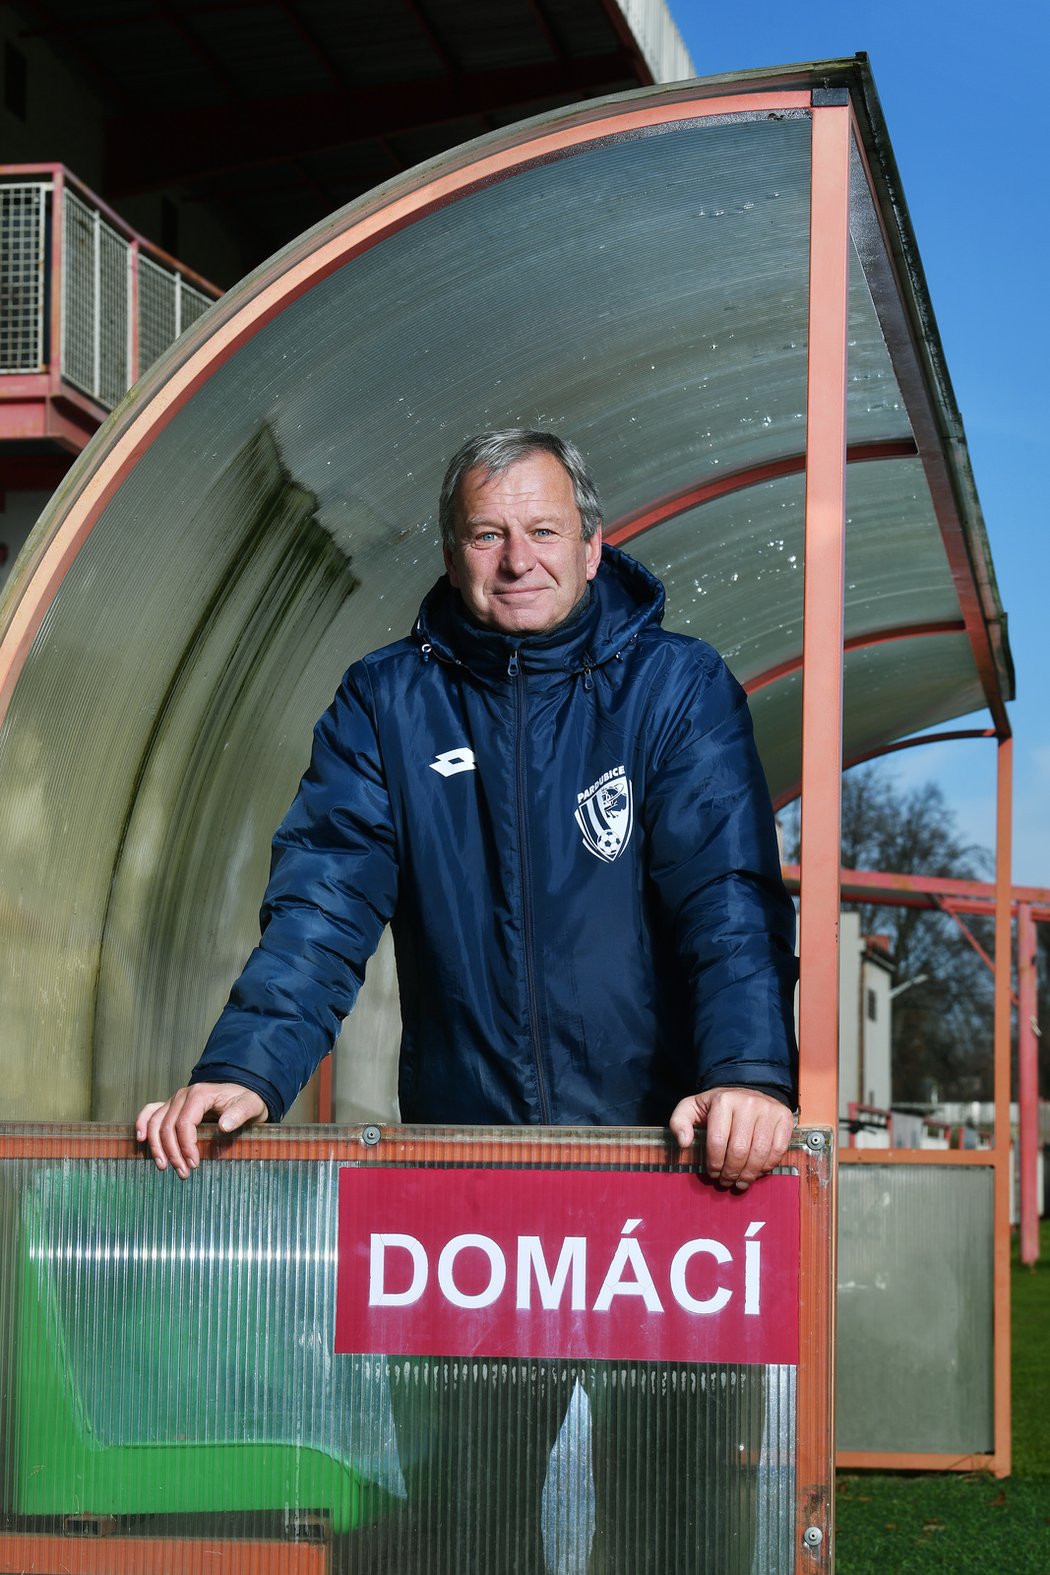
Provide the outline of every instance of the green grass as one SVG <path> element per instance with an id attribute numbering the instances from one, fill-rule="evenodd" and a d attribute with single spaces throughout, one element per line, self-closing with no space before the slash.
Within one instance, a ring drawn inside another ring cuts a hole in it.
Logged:
<path id="1" fill-rule="evenodd" d="M 1001 1482 L 987 1475 L 928 1474 L 843 1474 L 838 1478 L 836 1527 L 837 1575 L 1015 1575 L 1050 1575 L 1050 1222 L 1042 1222 L 1040 1263 L 1031 1271 L 1019 1265 L 1015 1241 L 1012 1277 L 1012 1325 L 1013 1475 Z"/>

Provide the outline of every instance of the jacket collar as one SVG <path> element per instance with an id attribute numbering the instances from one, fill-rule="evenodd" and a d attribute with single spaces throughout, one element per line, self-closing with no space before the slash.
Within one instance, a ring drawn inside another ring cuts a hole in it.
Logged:
<path id="1" fill-rule="evenodd" d="M 478 675 L 504 676 L 516 663 L 525 672 L 582 672 L 617 657 L 645 627 L 658 625 L 663 617 L 665 598 L 663 585 L 643 566 L 614 547 L 604 545 L 597 575 L 590 585 L 590 597 L 558 628 L 545 635 L 524 636 L 480 628 L 468 617 L 460 597 L 444 574 L 434 585 L 421 606 L 414 633 L 421 646 L 445 660 L 463 665 Z"/>

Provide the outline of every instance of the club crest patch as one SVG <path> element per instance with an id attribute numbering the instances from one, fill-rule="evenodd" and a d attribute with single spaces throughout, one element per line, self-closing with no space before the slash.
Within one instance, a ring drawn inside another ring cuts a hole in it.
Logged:
<path id="1" fill-rule="evenodd" d="M 582 832 L 585 846 L 603 862 L 613 862 L 628 843 L 633 827 L 633 786 L 622 765 L 606 772 L 590 787 L 579 794 L 575 818 Z"/>

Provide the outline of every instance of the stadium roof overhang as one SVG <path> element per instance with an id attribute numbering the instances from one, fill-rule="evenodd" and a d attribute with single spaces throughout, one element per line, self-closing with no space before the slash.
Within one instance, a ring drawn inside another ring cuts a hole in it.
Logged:
<path id="1" fill-rule="evenodd" d="M 669 589 L 669 625 L 715 643 L 749 688 L 767 777 L 780 800 L 801 782 L 803 592 L 827 610 L 805 628 L 811 757 L 837 783 L 838 765 L 982 708 L 1005 739 L 1012 673 L 1003 617 L 962 433 L 875 90 L 863 60 L 709 80 L 586 104 L 492 134 L 378 188 L 303 236 L 217 303 L 132 392 L 70 472 L 15 571 L 0 618 L 0 858 L 6 890 L 32 890 L 36 918 L 21 976 L 28 982 L 55 967 L 54 924 L 74 926 L 92 964 L 67 995 L 70 1032 L 104 1036 L 116 1060 L 162 1021 L 180 1023 L 179 1043 L 200 1039 L 251 939 L 269 840 L 306 759 L 311 724 L 353 658 L 404 633 L 439 566 L 435 498 L 443 463 L 471 430 L 527 423 L 571 434 L 587 453 L 604 493 L 609 534 L 657 570 Z M 829 904 L 837 904 L 837 811 L 829 826 Z M 845 699 L 841 753 L 837 712 L 844 645 Z M 845 573 L 835 555 L 845 517 Z"/>
<path id="2" fill-rule="evenodd" d="M 482 7 L 468 0 L 359 0 L 353 7 L 296 0 L 198 0 L 176 7 L 101 0 L 18 0 L 22 39 L 48 47 L 105 106 L 103 161 L 97 179 L 103 196 L 118 207 L 129 197 L 172 190 L 216 213 L 243 242 L 246 265 L 253 265 L 341 205 L 450 147 L 556 106 L 692 75 L 694 68 L 663 0 L 557 0 L 506 0 Z"/>

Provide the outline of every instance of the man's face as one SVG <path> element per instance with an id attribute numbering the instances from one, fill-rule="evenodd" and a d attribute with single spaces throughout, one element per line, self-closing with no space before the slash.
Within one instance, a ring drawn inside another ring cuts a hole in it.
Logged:
<path id="1" fill-rule="evenodd" d="M 540 450 L 521 459 L 501 473 L 492 475 L 478 467 L 467 472 L 459 486 L 455 548 L 443 552 L 451 583 L 459 590 L 470 613 L 478 624 L 509 634 L 543 634 L 564 621 L 583 595 L 587 582 L 596 575 L 601 553 L 601 529 L 587 542 L 582 541 L 582 524 L 569 475 L 555 456 Z"/>

